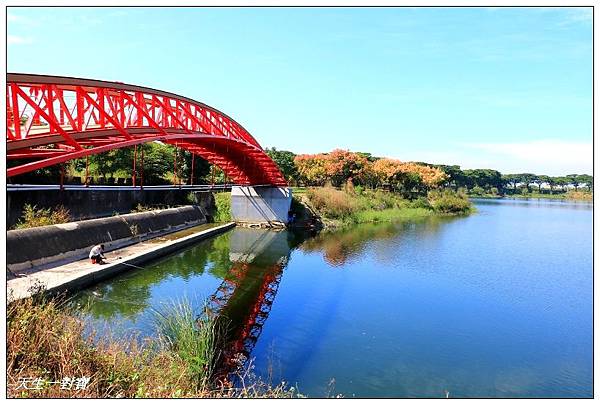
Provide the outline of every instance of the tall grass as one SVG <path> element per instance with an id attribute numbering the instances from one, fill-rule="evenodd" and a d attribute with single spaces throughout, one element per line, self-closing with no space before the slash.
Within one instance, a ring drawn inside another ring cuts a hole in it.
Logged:
<path id="1" fill-rule="evenodd" d="M 93 334 L 85 338 L 83 323 L 62 298 L 45 299 L 43 293 L 34 297 L 11 302 L 7 307 L 7 395 L 12 398 L 23 397 L 52 398 L 78 397 L 101 398 L 165 398 L 180 397 L 203 398 L 251 398 L 255 397 L 284 398 L 297 396 L 296 392 L 283 383 L 275 386 L 262 383 L 246 382 L 240 389 L 224 383 L 221 387 L 212 387 L 210 379 L 219 351 L 214 320 L 207 318 L 197 320 L 189 303 L 182 301 L 163 307 L 157 313 L 158 343 L 154 340 L 145 340 L 139 344 L 135 338 L 123 338 L 116 340 L 107 335 L 95 339 Z M 66 390 L 50 382 L 59 382 L 65 377 L 90 377 L 89 384 L 82 390 Z M 45 382 L 37 389 L 24 389 L 21 384 L 23 380 L 38 378 Z"/>
<path id="2" fill-rule="evenodd" d="M 311 188 L 306 191 L 306 195 L 315 209 L 326 217 L 336 219 L 341 219 L 348 216 L 359 209 L 357 201 L 345 192 L 329 187 L 325 187 L 323 188 Z"/>
<path id="3" fill-rule="evenodd" d="M 221 336 L 217 322 L 212 318 L 205 316 L 200 317 L 195 314 L 192 305 L 188 299 L 182 298 L 163 305 L 160 309 L 154 311 L 154 320 L 157 327 L 159 339 L 166 349 L 176 354 L 187 364 L 190 379 L 195 381 L 197 389 L 207 389 L 220 359 L 220 344 L 219 340 Z"/>
<path id="4" fill-rule="evenodd" d="M 332 221 L 328 225 L 333 226 L 372 222 L 390 222 L 396 220 L 419 218 L 436 214 L 458 214 L 470 212 L 472 205 L 466 195 L 449 190 L 433 191 L 429 193 L 428 198 L 422 197 L 410 200 L 404 198 L 398 194 L 379 190 L 367 190 L 355 188 L 351 191 L 343 191 L 328 187 L 308 189 L 304 197 L 308 199 L 308 203 L 313 207 L 322 218 Z"/>

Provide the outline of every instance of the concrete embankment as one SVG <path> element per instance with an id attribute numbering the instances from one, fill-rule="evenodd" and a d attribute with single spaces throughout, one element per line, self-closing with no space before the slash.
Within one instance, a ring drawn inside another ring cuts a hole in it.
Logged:
<path id="1" fill-rule="evenodd" d="M 228 223 L 223 225 L 216 225 L 208 224 L 197 226 L 116 250 L 106 254 L 109 263 L 104 265 L 91 264 L 89 260 L 85 259 L 46 269 L 21 277 L 12 279 L 7 282 L 8 301 L 25 298 L 36 292 L 36 286 L 41 285 L 49 293 L 57 293 L 65 291 L 78 291 L 123 272 L 134 270 L 143 264 L 198 242 L 203 239 L 209 238 L 235 227 L 235 223 Z"/>
<path id="2" fill-rule="evenodd" d="M 206 223 L 206 216 L 204 210 L 197 206 L 183 207 L 143 212 L 55 225 L 18 230 L 7 231 L 7 267 L 10 272 L 20 272 L 30 269 L 41 269 L 55 266 L 70 261 L 86 258 L 91 248 L 95 245 L 101 243 L 105 243 L 105 250 L 110 251 L 164 234 Z"/>
<path id="3" fill-rule="evenodd" d="M 28 204 L 40 208 L 48 208 L 52 209 L 58 206 L 62 206 L 68 210 L 72 219 L 78 221 L 102 217 L 107 217 L 117 214 L 125 214 L 130 212 L 139 204 L 146 206 L 182 206 L 189 205 L 191 200 L 197 205 L 206 210 L 208 215 L 213 215 L 214 199 L 210 191 L 191 191 L 187 189 L 175 189 L 165 190 L 149 188 L 142 189 L 114 189 L 54 190 L 30 190 L 24 188 L 17 190 L 7 190 L 7 227 L 11 228 L 19 221 L 23 213 L 24 206 Z"/>

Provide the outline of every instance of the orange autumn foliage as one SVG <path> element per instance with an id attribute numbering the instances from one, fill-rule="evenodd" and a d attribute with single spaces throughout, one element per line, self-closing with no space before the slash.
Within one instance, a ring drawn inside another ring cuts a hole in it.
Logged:
<path id="1" fill-rule="evenodd" d="M 340 185 L 344 183 L 349 179 L 360 182 L 363 182 L 366 177 L 370 163 L 367 158 L 357 153 L 339 149 L 336 149 L 329 153 L 316 154 L 312 155 L 297 155 L 294 161 L 301 177 L 310 184 L 316 184 L 321 185 L 330 180 L 334 185 Z"/>
<path id="2" fill-rule="evenodd" d="M 446 180 L 447 176 L 442 170 L 435 168 L 411 162 L 402 162 L 398 160 L 386 158 L 382 158 L 373 163 L 372 169 L 376 177 L 380 183 L 386 182 L 388 183 L 392 183 L 404 174 L 416 174 L 424 185 L 428 188 L 434 188 L 440 185 Z"/>
<path id="3" fill-rule="evenodd" d="M 340 149 L 336 149 L 328 153 L 299 155 L 295 157 L 294 161 L 302 181 L 312 185 L 324 185 L 327 181 L 336 186 L 341 186 L 350 180 L 355 184 L 371 184 L 396 183 L 408 177 L 419 183 L 426 188 L 436 188 L 446 180 L 447 176 L 442 170 L 424 165 L 411 162 L 404 162 L 394 159 L 384 158 L 371 162 L 362 154 Z"/>

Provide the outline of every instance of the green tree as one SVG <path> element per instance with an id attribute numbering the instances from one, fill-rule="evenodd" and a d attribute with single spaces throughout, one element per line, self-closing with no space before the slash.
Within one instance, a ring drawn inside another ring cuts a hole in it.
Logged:
<path id="1" fill-rule="evenodd" d="M 172 176 L 173 170 L 174 147 L 160 142 L 151 142 L 143 145 L 144 153 L 143 172 L 144 184 L 150 185 L 165 184 L 169 183 L 166 177 Z M 140 166 L 140 173 L 142 169 Z"/>
<path id="2" fill-rule="evenodd" d="M 501 173 L 495 170 L 489 169 L 476 169 L 472 170 L 466 170 L 463 172 L 467 180 L 466 182 L 467 187 L 471 188 L 477 186 L 488 190 L 492 187 L 495 187 L 499 189 L 503 189 L 503 184 L 502 177 Z"/>
<path id="3" fill-rule="evenodd" d="M 101 175 L 106 178 L 110 176 L 112 178 L 117 173 L 127 177 L 131 176 L 133 165 L 134 147 L 125 148 L 115 149 L 105 152 L 89 156 L 89 162 L 91 171 Z"/>
<path id="4" fill-rule="evenodd" d="M 566 177 L 562 176 L 557 176 L 559 177 L 554 177 L 554 181 L 556 185 L 560 187 L 562 192 L 566 191 L 565 190 L 565 187 L 569 184 L 569 180 Z"/>
<path id="5" fill-rule="evenodd" d="M 570 174 L 564 177 L 566 177 L 566 178 L 573 187 L 574 185 L 574 187 L 577 192 L 580 183 L 580 179 L 579 175 L 575 174 Z"/>
<path id="6" fill-rule="evenodd" d="M 211 171 L 211 167 L 210 163 L 200 156 L 197 153 L 194 158 L 193 165 L 194 170 L 193 179 L 194 184 L 208 184 L 209 180 L 208 179 Z M 182 150 L 182 154 L 178 155 L 182 157 L 180 174 L 182 177 L 182 183 L 190 184 L 191 180 L 192 158 L 193 153 L 186 150 Z"/>
<path id="7" fill-rule="evenodd" d="M 550 189 L 550 193 L 553 194 L 554 188 L 558 183 L 557 182 L 557 177 L 546 176 L 547 178 L 547 180 L 546 180 L 549 185 Z"/>
<path id="8" fill-rule="evenodd" d="M 528 193 L 531 193 L 531 189 L 530 186 L 536 177 L 536 175 L 535 174 L 527 173 L 523 173 L 518 175 L 519 177 L 519 182 L 523 184 L 527 189 Z"/>
<path id="9" fill-rule="evenodd" d="M 515 174 L 508 174 L 500 176 L 502 181 L 504 186 L 508 186 L 513 188 L 513 192 L 517 193 L 517 186 L 520 180 L 520 179 L 519 175 Z"/>
<path id="10" fill-rule="evenodd" d="M 274 161 L 281 171 L 286 179 L 290 184 L 296 184 L 298 177 L 298 171 L 296 166 L 294 163 L 294 159 L 297 155 L 292 152 L 288 151 L 278 150 L 274 147 L 265 149 L 265 151 L 270 158 Z"/>
<path id="11" fill-rule="evenodd" d="M 399 172 L 395 177 L 395 188 L 402 192 L 406 197 L 410 197 L 410 194 L 416 189 L 417 191 L 421 191 L 422 180 L 420 174 L 413 172 Z"/>
<path id="12" fill-rule="evenodd" d="M 377 157 L 373 157 L 371 153 L 361 152 L 356 152 L 359 156 L 363 157 L 369 161 L 369 162 L 373 162 L 381 158 Z"/>
<path id="13" fill-rule="evenodd" d="M 435 167 L 443 171 L 448 177 L 445 184 L 446 187 L 453 187 L 456 191 L 460 187 L 465 187 L 465 175 L 458 165 L 435 165 Z"/>
<path id="14" fill-rule="evenodd" d="M 589 191 L 591 192 L 593 188 L 593 176 L 585 174 L 581 174 L 583 175 L 578 175 L 578 183 L 581 184 L 585 184 Z"/>
<path id="15" fill-rule="evenodd" d="M 549 181 L 550 177 L 545 175 L 535 175 L 534 180 L 533 178 L 532 183 L 537 185 L 538 189 L 538 193 L 540 193 L 540 195 L 542 191 L 541 190 L 542 184 L 550 182 Z"/>

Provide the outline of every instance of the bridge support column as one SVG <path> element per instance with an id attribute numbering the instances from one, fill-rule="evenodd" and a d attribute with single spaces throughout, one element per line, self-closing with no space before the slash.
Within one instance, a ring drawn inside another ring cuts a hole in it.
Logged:
<path id="1" fill-rule="evenodd" d="M 263 186 L 232 186 L 231 197 L 231 209 L 233 220 L 237 222 L 252 223 L 268 223 L 277 222 L 286 224 L 288 221 L 288 213 L 291 206 L 292 192 L 291 188 L 285 187 Z"/>

